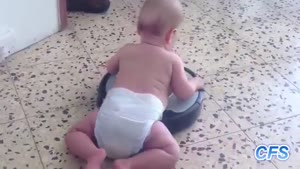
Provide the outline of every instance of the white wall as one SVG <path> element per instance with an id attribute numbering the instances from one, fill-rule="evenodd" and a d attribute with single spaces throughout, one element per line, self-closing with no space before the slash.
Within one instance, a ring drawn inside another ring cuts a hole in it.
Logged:
<path id="1" fill-rule="evenodd" d="M 0 0 L 0 31 L 4 32 L 10 29 L 12 33 L 10 34 L 15 34 L 15 38 L 14 42 L 9 42 L 14 44 L 11 53 L 18 51 L 27 47 L 34 43 L 35 43 L 58 31 L 59 29 L 59 17 L 58 0 Z M 0 46 L 1 44 L 1 36 L 6 36 L 0 33 Z"/>

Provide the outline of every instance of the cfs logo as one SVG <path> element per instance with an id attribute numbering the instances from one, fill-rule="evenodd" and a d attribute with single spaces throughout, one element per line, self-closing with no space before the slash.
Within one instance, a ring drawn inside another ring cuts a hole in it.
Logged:
<path id="1" fill-rule="evenodd" d="M 266 160 L 267 161 L 272 160 L 273 156 L 276 156 L 278 160 L 283 161 L 287 160 L 289 158 L 289 154 L 290 148 L 286 145 L 259 145 L 255 150 L 255 157 L 258 161 L 262 161 Z"/>

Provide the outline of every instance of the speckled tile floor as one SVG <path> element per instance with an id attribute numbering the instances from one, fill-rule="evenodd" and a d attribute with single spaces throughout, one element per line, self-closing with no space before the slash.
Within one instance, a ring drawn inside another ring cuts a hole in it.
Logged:
<path id="1" fill-rule="evenodd" d="M 296 0 L 183 0 L 185 20 L 179 31 L 178 41 L 175 47 L 187 65 L 206 80 L 206 95 L 201 115 L 194 125 L 175 136 L 182 149 L 177 169 L 200 169 L 204 168 L 229 169 L 300 169 L 300 101 L 300 3 Z M 104 65 L 109 56 L 113 55 L 117 49 L 125 43 L 138 41 L 135 29 L 136 16 L 142 0 L 112 0 L 112 6 L 106 15 L 75 13 L 69 13 L 69 28 L 50 37 L 8 58 L 4 63 L 0 63 L 0 161 L 0 169 L 70 169 L 83 168 L 85 164 L 68 153 L 64 146 L 63 137 L 69 127 L 94 108 L 97 85 L 105 73 Z M 290 146 L 291 152 L 289 160 L 285 161 L 276 160 L 259 162 L 254 158 L 254 148 L 260 144 L 286 144 Z M 109 161 L 104 168 L 110 168 Z"/>

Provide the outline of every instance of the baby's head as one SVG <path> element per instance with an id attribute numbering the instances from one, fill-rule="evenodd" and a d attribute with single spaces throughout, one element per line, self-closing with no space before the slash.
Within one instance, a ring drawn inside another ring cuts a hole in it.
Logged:
<path id="1" fill-rule="evenodd" d="M 146 35 L 149 37 L 158 37 L 162 39 L 168 44 L 172 43 L 172 39 L 175 32 L 175 29 L 179 26 L 183 19 L 181 3 L 177 0 L 146 0 L 140 12 L 140 14 L 138 20 L 138 31 L 140 35 Z"/>

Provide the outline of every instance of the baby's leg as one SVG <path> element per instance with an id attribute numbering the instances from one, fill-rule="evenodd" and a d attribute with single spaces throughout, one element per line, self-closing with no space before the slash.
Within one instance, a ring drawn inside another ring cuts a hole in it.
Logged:
<path id="1" fill-rule="evenodd" d="M 152 127 L 150 134 L 146 140 L 144 144 L 144 151 L 137 155 L 128 159 L 121 159 L 116 161 L 114 165 L 114 169 L 174 169 L 175 165 L 179 158 L 179 154 L 180 148 L 176 141 L 165 126 L 165 125 L 160 122 L 156 122 Z"/>
<path id="2" fill-rule="evenodd" d="M 67 146 L 67 147 L 71 153 L 87 161 L 87 169 L 100 169 L 100 167 L 106 155 L 104 150 L 102 149 L 97 148 L 93 141 L 92 141 L 94 134 L 95 123 L 97 114 L 97 112 L 96 112 L 88 114 L 82 121 L 81 121 L 71 128 L 71 129 L 67 134 L 65 138 L 65 142 Z"/>

